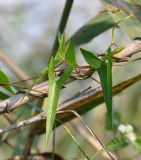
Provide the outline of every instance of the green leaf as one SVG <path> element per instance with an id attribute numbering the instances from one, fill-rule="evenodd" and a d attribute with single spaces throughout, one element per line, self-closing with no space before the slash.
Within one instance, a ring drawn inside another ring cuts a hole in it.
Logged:
<path id="1" fill-rule="evenodd" d="M 45 98 L 45 106 L 47 103 L 47 115 L 46 130 L 46 144 L 48 144 L 48 142 L 53 126 L 56 112 L 58 103 L 59 96 L 60 90 L 60 86 L 58 86 L 58 84 L 54 82 L 55 83 L 49 86 L 49 92 L 47 102 Z"/>
<path id="2" fill-rule="evenodd" d="M 104 65 L 104 62 L 97 57 L 92 53 L 88 51 L 81 48 L 82 49 L 80 49 L 83 56 L 88 64 L 90 65 L 95 69 L 97 69 L 101 67 L 103 63 Z"/>
<path id="3" fill-rule="evenodd" d="M 59 85 L 63 86 L 64 82 L 69 78 L 72 72 L 74 67 L 73 66 L 69 66 L 69 67 L 65 69 L 63 74 L 61 76 L 57 82 Z"/>
<path id="4" fill-rule="evenodd" d="M 74 137 L 76 136 L 73 136 L 72 132 L 69 130 L 67 126 L 64 126 L 64 128 L 67 133 L 71 138 L 78 148 L 82 154 L 85 158 L 85 160 L 90 160 L 90 159 L 86 154 L 84 149 L 79 145 L 78 140 Z"/>
<path id="5" fill-rule="evenodd" d="M 47 114 L 46 131 L 46 144 L 48 143 L 49 137 L 51 133 L 53 127 L 55 116 L 57 109 L 57 108 L 59 97 L 60 92 L 62 87 L 64 83 L 70 76 L 73 69 L 73 66 L 71 66 L 65 69 L 64 72 L 59 79 L 60 80 L 56 80 L 55 78 L 54 63 L 54 58 L 52 58 L 49 65 L 48 75 L 49 79 L 48 83 L 49 87 L 49 90 L 48 99 L 45 99 L 44 104 L 46 106 L 47 110 Z"/>
<path id="6" fill-rule="evenodd" d="M 110 151 L 117 151 L 127 146 L 128 144 L 128 143 L 124 137 L 116 137 L 112 139 L 106 146 L 106 148 Z"/>
<path id="7" fill-rule="evenodd" d="M 141 151 L 141 137 L 140 137 L 136 138 L 136 139 L 134 143 L 132 143 L 135 148 L 140 151 Z"/>
<path id="8" fill-rule="evenodd" d="M 0 99 L 5 99 L 9 97 L 10 96 L 8 96 L 4 93 L 0 91 Z"/>
<path id="9" fill-rule="evenodd" d="M 54 59 L 52 56 L 52 58 L 49 65 L 48 75 L 49 79 L 48 82 L 49 86 L 48 84 L 49 88 L 48 99 L 45 99 L 44 104 L 45 106 L 46 104 L 47 111 L 47 115 L 46 130 L 46 144 L 48 143 L 49 137 L 51 133 L 53 126 L 56 112 L 59 96 L 60 90 L 60 86 L 58 86 L 55 80 L 54 65 Z"/>
<path id="10" fill-rule="evenodd" d="M 103 93 L 104 101 L 106 105 L 107 109 L 107 114 L 108 112 L 107 117 L 108 127 L 109 129 L 112 128 L 112 108 L 111 101 L 111 97 L 109 97 L 109 91 L 108 84 L 107 79 L 108 81 L 107 72 L 107 64 L 103 64 L 99 69 L 97 69 L 98 74 L 100 79 Z"/>
<path id="11" fill-rule="evenodd" d="M 49 80 L 48 81 L 49 85 L 54 84 L 55 80 L 55 75 L 54 68 L 55 70 L 54 65 L 54 58 L 52 56 L 48 69 L 48 74 Z"/>
<path id="12" fill-rule="evenodd" d="M 83 49 L 81 49 L 81 51 L 87 63 L 93 67 L 93 68 L 97 70 L 101 83 L 103 93 L 104 97 L 104 100 L 107 108 L 108 114 L 108 128 L 112 128 L 112 61 L 111 56 L 112 54 L 110 48 L 108 51 L 108 61 L 106 64 L 105 62 L 101 60 L 93 54 L 90 52 Z"/>
<path id="13" fill-rule="evenodd" d="M 9 83 L 9 80 L 7 76 L 0 70 L 0 83 Z M 4 88 L 9 91 L 9 92 L 14 93 L 13 87 L 12 87 L 8 85 L 4 85 L 3 88 Z"/>
<path id="14" fill-rule="evenodd" d="M 48 99 L 45 99 L 44 104 L 46 107 L 47 105 L 47 114 L 46 131 L 46 144 L 48 143 L 49 137 L 51 133 L 53 127 L 55 116 L 57 109 L 57 108 L 59 97 L 60 92 L 62 87 L 64 83 L 70 76 L 72 72 L 72 71 L 76 65 L 75 54 L 75 49 L 74 44 L 72 40 L 70 41 L 68 46 L 67 48 L 63 45 L 65 45 L 65 35 L 63 34 L 59 42 L 60 44 L 56 55 L 54 59 L 52 56 L 52 58 L 49 65 L 48 70 L 48 78 L 49 78 L 48 82 L 49 90 Z M 60 77 L 59 80 L 56 80 L 55 75 L 55 65 L 56 61 L 57 61 L 61 62 L 66 61 L 68 66 L 66 69 L 65 68 L 63 73 Z"/>
<path id="15" fill-rule="evenodd" d="M 96 16 L 89 21 L 76 32 L 71 38 L 73 38 L 75 45 L 78 45 L 83 44 L 88 42 L 97 36 L 116 25 L 116 24 L 113 20 L 111 16 L 106 12 L 103 11 L 101 12 Z"/>
<path id="16" fill-rule="evenodd" d="M 63 33 L 59 41 L 59 47 L 56 54 L 55 59 L 55 60 L 59 60 L 59 61 L 64 59 L 65 57 L 64 58 L 65 54 L 64 56 L 65 52 L 64 54 L 65 44 L 65 33 Z"/>
<path id="17" fill-rule="evenodd" d="M 129 37 L 129 38 L 134 39 L 136 37 L 141 37 L 141 32 L 140 27 L 141 29 L 141 24 L 134 15 L 131 15 L 132 12 L 131 12 L 130 8 L 126 7 L 125 9 L 125 6 L 120 6 L 119 11 L 117 12 L 107 11 L 109 14 L 118 25 Z M 101 0 L 104 6 L 104 7 L 108 9 L 109 7 L 109 6 L 114 8 L 116 6 L 112 6 L 112 0 L 106 1 L 108 0 Z"/>
<path id="18" fill-rule="evenodd" d="M 75 48 L 73 40 L 70 40 L 69 44 L 65 53 L 65 59 L 69 65 L 71 65 L 76 66 L 76 62 L 75 53 Z"/>
<path id="19" fill-rule="evenodd" d="M 119 53 L 124 49 L 126 48 L 124 47 L 118 47 L 120 48 L 116 48 L 116 49 L 112 51 L 112 55 L 115 55 Z"/>

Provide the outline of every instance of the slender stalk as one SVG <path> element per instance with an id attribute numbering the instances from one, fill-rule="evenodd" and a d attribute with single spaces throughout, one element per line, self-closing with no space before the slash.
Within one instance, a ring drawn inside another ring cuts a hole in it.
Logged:
<path id="1" fill-rule="evenodd" d="M 66 1 L 63 12 L 61 18 L 57 31 L 56 36 L 52 50 L 49 58 L 50 61 L 51 57 L 55 55 L 55 51 L 57 50 L 59 44 L 58 43 L 58 32 L 60 32 L 62 34 L 64 32 L 67 22 L 71 9 L 72 8 L 73 0 L 66 0 Z"/>
<path id="2" fill-rule="evenodd" d="M 71 138 L 73 141 L 77 146 L 83 155 L 87 160 L 91 160 L 90 159 L 86 154 L 85 152 L 81 147 L 74 136 L 73 136 L 71 132 L 66 125 L 63 125 L 64 128 L 67 133 Z"/>
<path id="3" fill-rule="evenodd" d="M 0 52 L 0 60 L 2 60 L 7 66 L 11 71 L 13 73 L 21 80 L 28 79 L 30 79 L 30 76 L 26 73 L 20 68 L 16 65 L 7 57 L 5 55 L 3 52 Z M 31 84 L 31 81 L 26 81 L 24 82 L 28 85 Z"/>

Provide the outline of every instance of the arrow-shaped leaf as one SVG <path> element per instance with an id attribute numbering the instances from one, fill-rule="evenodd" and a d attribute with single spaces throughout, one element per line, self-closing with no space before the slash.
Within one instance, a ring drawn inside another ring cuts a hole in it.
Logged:
<path id="1" fill-rule="evenodd" d="M 88 64 L 92 66 L 93 68 L 97 69 L 101 67 L 103 63 L 104 65 L 104 62 L 97 57 L 89 51 L 85 50 L 81 48 L 82 49 L 80 49 L 83 56 Z"/>
<path id="2" fill-rule="evenodd" d="M 48 99 L 45 99 L 44 104 L 45 105 L 47 106 L 47 115 L 46 132 L 46 144 L 48 143 L 49 137 L 51 133 L 53 126 L 56 112 L 59 98 L 59 95 L 62 87 L 64 83 L 70 76 L 73 69 L 73 67 L 72 66 L 65 69 L 64 73 L 62 75 L 59 79 L 59 80 L 56 81 L 55 79 L 54 64 L 54 59 L 52 58 L 50 63 L 49 66 L 48 74 L 49 80 L 49 90 Z"/>
<path id="3" fill-rule="evenodd" d="M 55 59 L 55 60 L 59 60 L 59 61 L 64 59 L 65 54 L 64 56 L 65 42 L 65 34 L 64 32 L 59 40 L 59 47 L 56 54 Z"/>
<path id="4" fill-rule="evenodd" d="M 54 64 L 54 58 L 52 58 L 49 65 L 48 71 L 48 75 L 49 81 L 48 79 L 49 86 L 48 84 L 49 88 L 48 99 L 45 99 L 44 104 L 46 106 L 47 110 L 47 115 L 46 130 L 46 143 L 48 143 L 49 137 L 51 133 L 54 122 L 56 111 L 57 106 L 58 102 L 59 95 L 60 91 L 60 86 L 58 86 L 55 80 Z"/>
<path id="5" fill-rule="evenodd" d="M 68 46 L 66 51 L 65 54 L 65 59 L 69 65 L 76 66 L 76 62 L 75 53 L 75 48 L 73 40 L 71 39 Z"/>
<path id="6" fill-rule="evenodd" d="M 61 89 L 62 88 L 64 83 L 70 76 L 72 72 L 72 71 L 76 65 L 75 54 L 75 49 L 73 41 L 71 40 L 67 48 L 64 48 L 64 35 L 62 35 L 60 42 L 60 44 L 56 57 L 51 59 L 48 69 L 48 76 L 49 80 L 48 82 L 49 90 L 48 99 L 45 99 L 44 104 L 46 107 L 47 105 L 47 114 L 46 131 L 46 143 L 48 143 L 49 137 L 51 133 L 53 126 L 56 112 L 59 98 L 59 96 Z M 60 62 L 64 60 L 66 61 L 68 66 L 66 69 L 65 68 L 63 73 L 59 78 L 59 80 L 56 80 L 55 75 L 55 60 L 59 60 Z"/>
<path id="7" fill-rule="evenodd" d="M 112 55 L 110 48 L 108 51 L 108 62 L 103 61 L 97 57 L 92 53 L 86 50 L 82 49 L 81 50 L 81 51 L 87 63 L 93 67 L 93 68 L 97 70 L 101 83 L 103 93 L 104 97 L 104 100 L 107 108 L 108 114 L 108 120 L 109 128 L 112 128 L 112 66 L 111 53 Z"/>

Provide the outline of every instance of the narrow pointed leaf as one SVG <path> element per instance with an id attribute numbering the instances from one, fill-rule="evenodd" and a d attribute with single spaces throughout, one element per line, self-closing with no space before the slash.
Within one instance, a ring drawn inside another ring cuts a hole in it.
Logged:
<path id="1" fill-rule="evenodd" d="M 54 84 L 55 80 L 55 75 L 54 68 L 55 70 L 54 65 L 54 58 L 52 57 L 48 68 L 48 72 L 49 80 L 48 81 L 49 85 Z"/>
<path id="2" fill-rule="evenodd" d="M 48 75 L 49 79 L 49 88 L 48 99 L 45 99 L 44 104 L 44 105 L 48 106 L 46 107 L 47 109 L 47 116 L 46 131 L 46 144 L 48 143 L 49 137 L 51 133 L 53 126 L 56 112 L 58 101 L 60 91 L 60 87 L 57 84 L 55 80 L 54 65 L 54 59 L 52 58 L 49 65 Z"/>
<path id="3" fill-rule="evenodd" d="M 120 137 L 116 137 L 112 139 L 106 146 L 106 148 L 110 151 L 117 151 L 127 146 L 128 144 L 128 142 L 124 139 L 126 138 Z"/>
<path id="4" fill-rule="evenodd" d="M 116 25 L 115 21 L 113 21 L 112 17 L 106 12 L 103 11 L 101 12 L 89 21 L 76 32 L 71 38 L 73 38 L 75 45 L 78 45 L 83 44 L 88 42 L 97 36 Z"/>
<path id="5" fill-rule="evenodd" d="M 8 78 L 4 73 L 4 71 L 3 73 L 0 69 L 0 84 L 1 82 L 8 83 L 9 83 L 9 79 Z M 12 87 L 8 85 L 4 85 L 6 86 L 1 86 L 4 88 L 9 91 L 9 92 L 14 93 L 14 91 L 13 87 Z"/>
<path id="6" fill-rule="evenodd" d="M 47 114 L 46 131 L 46 144 L 48 143 L 49 137 L 51 133 L 53 126 L 58 104 L 59 96 L 61 89 L 64 83 L 70 76 L 73 69 L 73 66 L 66 68 L 64 72 L 59 79 L 60 80 L 55 80 L 54 63 L 54 59 L 52 58 L 50 63 L 49 66 L 48 76 L 49 78 L 49 90 L 48 99 L 45 99 L 44 104 L 46 106 L 47 110 Z"/>
<path id="7" fill-rule="evenodd" d="M 111 97 L 109 97 L 109 91 L 108 84 L 107 79 L 108 81 L 107 74 L 107 64 L 104 64 L 98 69 L 97 70 L 101 83 L 103 94 L 105 105 L 106 103 L 107 111 L 108 115 L 107 116 L 108 128 L 112 128 L 112 110 Z"/>
<path id="8" fill-rule="evenodd" d="M 0 91 L 0 99 L 5 99 L 9 97 L 10 96 L 8 96 L 4 93 Z"/>
<path id="9" fill-rule="evenodd" d="M 58 103 L 59 96 L 60 90 L 60 86 L 57 86 L 59 85 L 55 82 L 50 85 L 49 86 L 49 90 L 48 99 L 45 99 L 45 102 L 44 102 L 47 107 L 47 115 L 46 130 L 46 144 L 48 144 L 48 142 L 50 135 L 52 131 L 53 126 L 56 112 Z"/>
<path id="10" fill-rule="evenodd" d="M 75 53 L 75 48 L 73 40 L 70 40 L 68 47 L 65 53 L 65 59 L 68 63 L 70 65 L 76 66 L 76 62 Z"/>
<path id="11" fill-rule="evenodd" d="M 112 86 L 111 88 L 112 84 L 112 80 L 111 69 L 112 66 L 111 53 L 112 55 L 111 50 L 108 54 L 108 63 L 103 62 L 105 61 L 100 60 L 100 59 L 90 52 L 83 49 L 81 49 L 81 51 L 87 63 L 93 67 L 93 68 L 97 70 L 101 83 L 103 93 L 104 97 L 104 101 L 106 105 L 108 114 L 108 120 L 109 128 L 112 128 Z M 110 80 L 110 82 L 107 81 Z"/>
<path id="12" fill-rule="evenodd" d="M 82 49 L 80 49 L 83 56 L 88 64 L 92 66 L 93 68 L 97 69 L 101 67 L 104 62 L 97 57 L 95 55 L 88 51 L 81 48 Z"/>
<path id="13" fill-rule="evenodd" d="M 88 95 L 87 95 L 82 98 L 78 98 L 74 99 L 75 100 L 69 103 L 71 104 L 65 104 L 62 106 L 60 103 L 60 107 L 65 107 L 68 110 L 72 110 L 76 111 L 80 115 L 86 114 L 87 112 L 97 107 L 103 103 L 103 96 L 100 89 L 100 91 L 94 91 L 96 90 L 89 92 Z M 113 87 L 113 96 L 117 95 L 128 88 L 140 81 L 141 81 L 141 74 L 139 74 L 127 80 L 122 82 L 117 85 Z M 67 122 L 73 119 L 76 116 L 72 116 L 72 114 L 69 114 L 65 113 L 61 115 L 59 114 L 57 115 L 57 119 L 58 119 L 63 123 Z M 34 135 L 39 135 L 44 133 L 45 129 L 45 123 L 41 121 L 41 122 L 37 123 L 36 128 L 34 130 Z M 60 123 L 58 123 L 54 126 L 56 127 L 60 126 Z M 42 127 L 39 131 L 38 128 L 39 128 L 42 123 Z M 77 103 L 76 100 L 76 99 L 77 99 Z"/>
<path id="14" fill-rule="evenodd" d="M 59 60 L 59 61 L 63 59 L 64 59 L 64 55 L 65 41 L 65 33 L 63 33 L 59 41 L 59 47 L 56 54 L 55 59 L 55 60 Z"/>

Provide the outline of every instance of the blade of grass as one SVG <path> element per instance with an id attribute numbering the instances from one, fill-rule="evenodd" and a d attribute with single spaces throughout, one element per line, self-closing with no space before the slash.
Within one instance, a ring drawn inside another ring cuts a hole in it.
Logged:
<path id="1" fill-rule="evenodd" d="M 86 154 L 85 152 L 79 144 L 78 142 L 72 133 L 68 128 L 68 127 L 61 122 L 60 120 L 56 119 L 56 121 L 57 121 L 61 124 L 63 124 L 63 129 L 64 128 L 66 132 L 70 137 L 76 145 L 80 151 L 87 160 L 91 160 L 90 159 Z"/>

